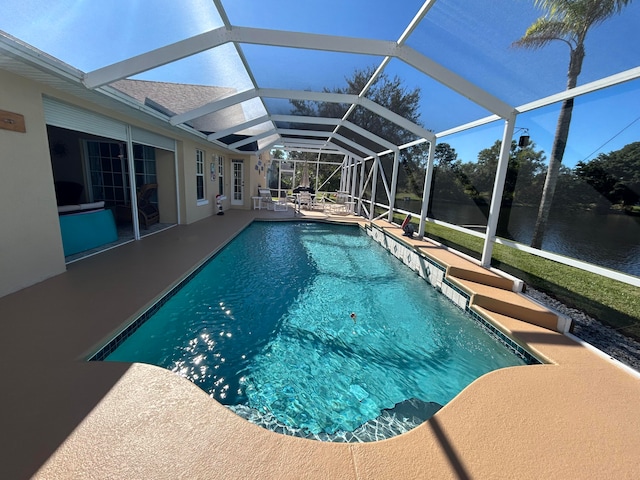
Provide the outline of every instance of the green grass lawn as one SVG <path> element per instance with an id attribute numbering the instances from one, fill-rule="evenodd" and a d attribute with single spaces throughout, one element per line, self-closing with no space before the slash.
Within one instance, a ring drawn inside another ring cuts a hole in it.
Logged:
<path id="1" fill-rule="evenodd" d="M 536 256 L 502 245 L 495 244 L 493 252 L 492 266 L 519 278 L 531 287 L 543 292 L 569 306 L 582 311 L 603 323 L 618 329 L 620 333 L 640 340 L 640 288 Z M 482 256 L 483 239 L 442 226 L 427 222 L 425 236 L 478 259 Z M 403 220 L 404 216 L 396 215 L 394 221 L 400 224 Z M 413 219 L 415 224 L 417 229 L 418 219 Z"/>

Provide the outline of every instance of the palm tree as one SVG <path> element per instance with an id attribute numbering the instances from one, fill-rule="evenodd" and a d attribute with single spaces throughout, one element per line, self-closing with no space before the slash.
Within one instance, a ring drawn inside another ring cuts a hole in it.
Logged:
<path id="1" fill-rule="evenodd" d="M 567 76 L 567 90 L 575 88 L 585 55 L 584 41 L 590 28 L 600 24 L 610 17 L 620 12 L 631 0 L 533 0 L 536 6 L 546 10 L 546 14 L 535 21 L 520 39 L 514 42 L 513 46 L 534 49 L 541 48 L 554 41 L 564 42 L 570 48 L 570 58 Z M 574 102 L 573 97 L 563 101 L 558 120 L 546 177 L 531 244 L 535 248 L 541 248 L 542 242 L 548 219 L 563 157 L 568 137 Z"/>

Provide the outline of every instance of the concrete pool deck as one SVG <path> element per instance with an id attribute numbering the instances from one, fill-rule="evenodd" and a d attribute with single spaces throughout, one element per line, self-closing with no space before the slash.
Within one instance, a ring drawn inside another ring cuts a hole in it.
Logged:
<path id="1" fill-rule="evenodd" d="M 0 299 L 2 393 L 0 397 L 3 443 L 0 455 L 1 478 L 84 479 L 182 478 L 225 479 L 325 478 L 329 479 L 498 478 L 562 479 L 579 478 L 638 479 L 640 446 L 640 380 L 593 350 L 560 333 L 494 313 L 502 327 L 552 363 L 499 370 L 479 378 L 422 426 L 393 439 L 367 444 L 334 444 L 283 436 L 248 423 L 212 399 L 192 383 L 156 366 L 87 361 L 83 359 L 217 248 L 222 246 L 256 217 L 288 219 L 293 212 L 231 211 L 187 226 L 178 226 L 69 265 L 67 272 Z M 339 221 L 363 221 L 356 217 L 338 217 Z"/>

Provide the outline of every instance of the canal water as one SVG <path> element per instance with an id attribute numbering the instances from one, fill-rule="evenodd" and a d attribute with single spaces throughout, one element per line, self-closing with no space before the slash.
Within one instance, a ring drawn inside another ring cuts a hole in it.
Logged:
<path id="1" fill-rule="evenodd" d="M 542 250 L 563 255 L 596 265 L 640 277 L 640 217 L 618 214 L 603 215 L 592 212 L 575 212 L 552 212 L 542 246 Z M 486 226 L 487 221 L 485 213 L 475 204 L 455 204 L 439 202 L 433 206 L 433 214 L 436 219 L 457 225 Z M 507 238 L 526 245 L 530 244 L 537 214 L 537 208 L 514 206 L 511 210 L 506 230 L 499 231 L 499 237 Z M 414 212 L 420 212 L 420 201 L 398 201 L 395 207 Z"/>

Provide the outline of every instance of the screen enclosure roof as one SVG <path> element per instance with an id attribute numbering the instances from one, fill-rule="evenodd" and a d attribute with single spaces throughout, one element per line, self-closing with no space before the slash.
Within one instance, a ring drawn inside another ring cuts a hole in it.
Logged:
<path id="1" fill-rule="evenodd" d="M 60 70 L 78 78 L 84 90 L 141 106 L 158 121 L 199 133 L 213 143 L 235 151 L 306 148 L 316 151 L 347 154 L 363 158 L 396 150 L 401 144 L 369 132 L 361 119 L 370 118 L 393 124 L 402 132 L 403 143 L 431 141 L 444 132 L 488 119 L 507 119 L 530 106 L 565 92 L 570 49 L 560 41 L 539 49 L 516 48 L 514 44 L 543 12 L 531 1 L 497 0 L 403 0 L 394 3 L 383 0 L 316 1 L 270 0 L 261 1 L 201 0 L 180 3 L 173 0 L 140 0 L 135 2 L 7 0 L 0 24 L 2 44 L 0 66 L 10 69 L 16 56 L 36 58 L 47 65 L 61 63 Z M 591 85 L 609 78 L 635 79 L 639 76 L 640 42 L 640 4 L 632 2 L 619 14 L 592 28 L 585 44 L 587 54 L 578 85 Z M 381 76 L 399 80 L 406 92 L 420 89 L 418 110 L 413 118 L 405 118 L 372 99 L 373 83 Z M 347 84 L 356 72 L 366 72 L 369 81 L 355 89 Z M 312 106 L 311 114 L 295 115 L 292 101 Z"/>

